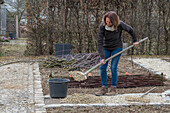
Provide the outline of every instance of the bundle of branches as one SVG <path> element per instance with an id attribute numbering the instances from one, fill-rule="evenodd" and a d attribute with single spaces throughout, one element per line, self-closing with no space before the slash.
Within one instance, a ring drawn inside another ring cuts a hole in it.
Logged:
<path id="1" fill-rule="evenodd" d="M 69 71 L 78 70 L 86 68 L 90 68 L 98 63 L 99 63 L 100 58 L 98 53 L 79 53 L 81 54 L 70 55 L 72 54 L 61 56 L 63 57 L 50 57 L 45 60 L 47 61 L 43 61 L 43 62 L 39 64 L 42 66 L 47 68 L 51 68 L 58 67 L 63 68 Z"/>

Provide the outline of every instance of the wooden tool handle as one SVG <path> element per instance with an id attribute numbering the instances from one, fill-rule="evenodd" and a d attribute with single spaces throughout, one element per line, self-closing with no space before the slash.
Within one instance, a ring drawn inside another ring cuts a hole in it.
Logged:
<path id="1" fill-rule="evenodd" d="M 148 94 L 149 92 L 156 88 L 157 87 L 153 87 L 153 88 L 144 93 L 141 97 L 141 98 Z"/>
<path id="2" fill-rule="evenodd" d="M 135 45 L 132 45 L 128 47 L 119 52 L 105 60 L 106 62 L 115 57 L 127 50 L 133 47 Z M 84 73 L 85 75 L 97 68 L 99 66 L 103 64 L 101 62 L 99 63 Z M 146 40 L 147 39 L 149 38 L 147 37 L 143 39 L 138 42 L 140 43 Z"/>

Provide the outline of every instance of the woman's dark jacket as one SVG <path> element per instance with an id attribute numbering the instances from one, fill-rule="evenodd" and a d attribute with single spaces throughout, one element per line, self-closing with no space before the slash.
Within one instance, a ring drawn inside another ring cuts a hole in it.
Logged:
<path id="1" fill-rule="evenodd" d="M 98 40 L 97 46 L 98 44 L 98 51 L 101 58 L 101 59 L 105 59 L 104 56 L 104 49 L 111 50 L 118 48 L 122 48 L 123 44 L 122 39 L 121 33 L 122 35 L 122 30 L 124 30 L 128 32 L 132 37 L 133 38 L 133 42 L 137 42 L 136 34 L 132 27 L 128 25 L 122 21 L 120 21 L 120 23 L 117 29 L 117 30 L 112 31 L 108 31 L 104 28 L 106 27 L 102 25 L 104 24 L 102 23 L 101 22 L 98 33 L 98 38 L 97 42 Z"/>

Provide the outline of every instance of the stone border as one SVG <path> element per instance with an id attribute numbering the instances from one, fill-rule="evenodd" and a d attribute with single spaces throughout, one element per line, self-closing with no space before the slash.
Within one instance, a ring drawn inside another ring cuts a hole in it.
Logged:
<path id="1" fill-rule="evenodd" d="M 166 96 L 169 95 L 170 95 L 170 89 L 162 93 L 162 97 L 168 102 L 170 103 L 170 96 Z"/>
<path id="2" fill-rule="evenodd" d="M 163 106 L 167 106 L 165 105 L 169 106 L 170 104 L 170 103 L 162 103 L 164 104 L 160 103 L 149 103 L 145 104 L 141 103 L 135 103 L 131 104 L 51 104 L 43 106 L 46 108 L 51 108 L 66 107 L 117 107 L 122 106 L 126 107 L 134 105 L 148 105 Z"/>
<path id="3" fill-rule="evenodd" d="M 34 91 L 34 102 L 35 108 L 34 106 L 35 113 L 46 113 L 46 108 L 43 106 L 45 106 L 44 101 L 44 95 L 43 94 L 41 81 L 42 79 L 39 71 L 39 67 L 38 63 L 34 63 L 33 66 L 32 70 L 33 69 L 34 85 L 33 89 Z"/>

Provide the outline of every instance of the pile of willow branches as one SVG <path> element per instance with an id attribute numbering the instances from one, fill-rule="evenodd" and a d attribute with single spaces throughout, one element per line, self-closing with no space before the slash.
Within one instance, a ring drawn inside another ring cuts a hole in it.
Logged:
<path id="1" fill-rule="evenodd" d="M 98 63 L 99 63 L 100 59 L 100 57 L 98 53 L 78 53 L 80 54 L 70 55 L 72 54 L 61 56 L 63 57 L 48 57 L 44 62 L 43 60 L 40 64 L 40 66 L 42 66 L 46 68 L 50 68 L 59 67 L 65 69 L 69 71 L 78 70 L 87 68 L 91 68 L 92 67 Z"/>

